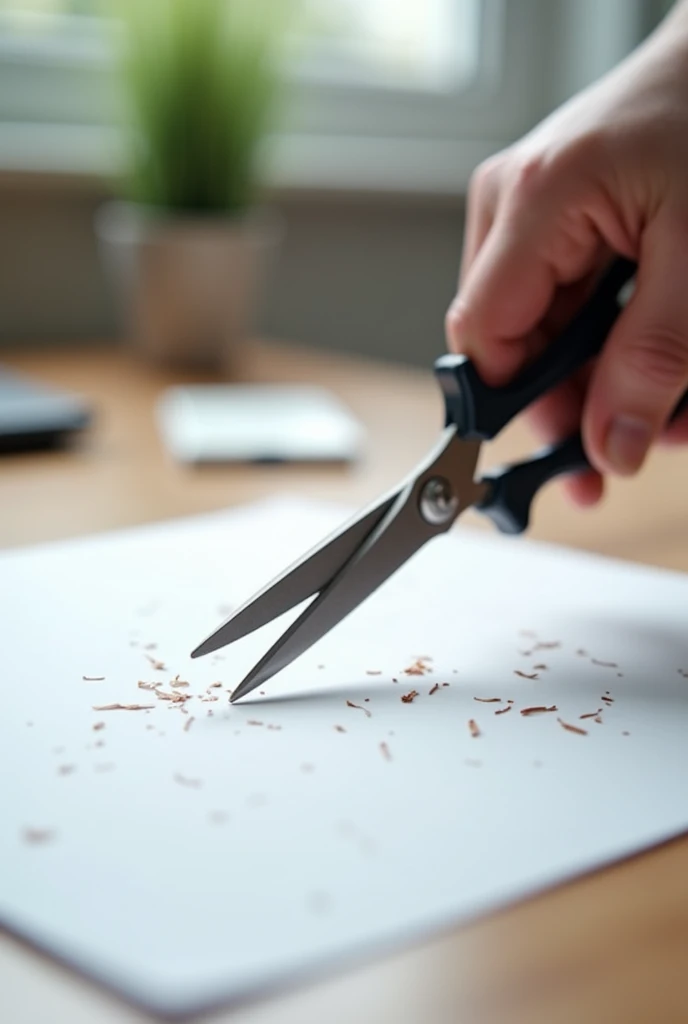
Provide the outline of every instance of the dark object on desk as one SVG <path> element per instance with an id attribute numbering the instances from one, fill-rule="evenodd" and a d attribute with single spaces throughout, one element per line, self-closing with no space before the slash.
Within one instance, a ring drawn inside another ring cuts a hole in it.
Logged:
<path id="1" fill-rule="evenodd" d="M 48 386 L 0 366 L 0 454 L 6 454 L 42 450 L 60 447 L 90 423 L 92 414 L 81 397 Z"/>

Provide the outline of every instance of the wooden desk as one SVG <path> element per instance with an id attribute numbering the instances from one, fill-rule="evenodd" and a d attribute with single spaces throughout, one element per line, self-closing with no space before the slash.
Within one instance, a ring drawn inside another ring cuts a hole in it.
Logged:
<path id="1" fill-rule="evenodd" d="M 255 1006 L 214 1016 L 212 1021 L 239 1024 L 331 1024 L 354 1020 L 361 1024 L 680 1024 L 688 1022 L 688 839 L 684 839 L 395 956 Z M 247 379 L 294 380 L 325 384 L 341 395 L 369 429 L 368 457 L 353 469 L 256 467 L 191 470 L 173 465 L 162 449 L 155 430 L 153 403 L 162 386 L 181 380 L 179 375 L 142 369 L 120 353 L 92 351 L 4 357 L 3 361 L 89 395 L 99 411 L 96 427 L 75 451 L 6 459 L 0 462 L 0 546 L 20 545 L 202 512 L 286 490 L 358 505 L 397 481 L 425 451 L 437 432 L 442 407 L 431 374 L 274 345 L 259 345 L 248 353 L 243 373 Z M 613 486 L 604 508 L 585 513 L 569 508 L 555 487 L 539 499 L 532 534 L 536 538 L 688 571 L 688 453 L 658 452 L 638 480 Z M 0 1019 L 6 1024 L 133 1024 L 148 1020 L 95 987 L 0 934 Z M 533 445 L 519 425 L 493 445 L 496 462 L 516 456 Z"/>

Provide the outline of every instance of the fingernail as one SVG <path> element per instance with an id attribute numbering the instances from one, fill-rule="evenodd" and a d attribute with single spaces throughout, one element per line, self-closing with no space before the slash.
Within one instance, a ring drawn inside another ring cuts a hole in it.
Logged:
<path id="1" fill-rule="evenodd" d="M 615 470 L 622 475 L 629 475 L 635 472 L 639 468 L 643 461 L 651 441 L 652 431 L 650 427 L 645 421 L 631 416 L 621 415 L 612 421 L 606 440 L 606 455 Z"/>

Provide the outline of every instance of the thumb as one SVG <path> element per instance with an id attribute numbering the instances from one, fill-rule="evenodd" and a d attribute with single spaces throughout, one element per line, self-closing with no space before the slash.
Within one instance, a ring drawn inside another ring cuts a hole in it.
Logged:
<path id="1" fill-rule="evenodd" d="M 684 270 L 688 253 L 688 235 L 682 226 L 686 219 L 674 211 L 671 217 L 667 213 L 648 227 L 642 242 L 635 293 L 619 318 L 599 359 L 588 393 L 583 421 L 583 432 L 587 450 L 598 471 L 630 475 L 640 467 L 650 446 L 661 432 L 688 384 L 688 287 Z"/>

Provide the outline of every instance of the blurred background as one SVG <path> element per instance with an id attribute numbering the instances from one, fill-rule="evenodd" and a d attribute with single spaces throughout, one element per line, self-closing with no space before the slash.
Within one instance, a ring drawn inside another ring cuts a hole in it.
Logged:
<path id="1" fill-rule="evenodd" d="M 0 0 L 0 346 L 112 345 L 125 332 L 149 332 L 148 347 L 171 345 L 166 335 L 156 289 L 180 294 L 175 320 L 194 319 L 194 303 L 207 310 L 216 301 L 208 280 L 244 281 L 232 302 L 242 315 L 227 330 L 295 340 L 303 344 L 424 365 L 443 348 L 443 310 L 452 296 L 460 257 L 464 195 L 470 172 L 482 159 L 517 138 L 557 104 L 611 67 L 647 34 L 671 5 L 669 0 L 304 0 L 298 5 L 230 0 L 198 0 L 186 22 L 172 23 L 180 0 L 140 0 L 139 7 L 100 0 Z M 258 209 L 271 214 L 240 243 L 253 255 L 229 254 L 215 227 L 215 257 L 199 234 L 199 222 L 243 220 Z M 190 273 L 184 262 L 205 268 L 206 294 L 183 297 Z M 258 18 L 233 13 L 218 33 L 219 6 L 228 9 L 252 7 Z M 110 199 L 127 200 L 127 208 L 104 206 Z M 221 190 L 238 173 L 234 195 Z M 224 64 L 237 74 L 212 76 Z"/>

